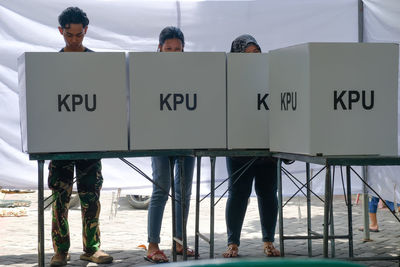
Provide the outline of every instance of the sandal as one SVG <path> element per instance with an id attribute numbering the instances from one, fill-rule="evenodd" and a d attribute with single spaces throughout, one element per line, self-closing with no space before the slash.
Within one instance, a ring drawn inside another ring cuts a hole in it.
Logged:
<path id="1" fill-rule="evenodd" d="M 268 257 L 279 257 L 280 255 L 280 251 L 274 247 L 273 243 L 271 242 L 268 242 L 264 243 L 264 254 Z"/>
<path id="2" fill-rule="evenodd" d="M 145 256 L 144 255 L 144 259 L 150 262 L 155 263 L 165 263 L 169 262 L 168 258 L 167 257 L 162 250 L 157 250 L 153 252 Z M 157 255 L 161 255 L 161 258 L 153 257 Z"/>
<path id="3" fill-rule="evenodd" d="M 195 255 L 195 253 L 193 249 L 187 248 L 186 253 L 187 257 L 194 257 Z M 176 254 L 179 255 L 183 255 L 183 248 L 180 250 L 176 249 Z"/>
<path id="4" fill-rule="evenodd" d="M 240 256 L 238 254 L 239 250 L 237 244 L 229 244 L 227 250 L 222 254 L 224 258 L 232 258 Z"/>
<path id="5" fill-rule="evenodd" d="M 379 229 L 375 229 L 369 228 L 369 231 L 372 232 L 380 232 Z M 362 232 L 364 231 L 364 227 L 360 227 L 358 230 Z"/>
<path id="6" fill-rule="evenodd" d="M 113 257 L 108 254 L 102 250 L 99 250 L 93 253 L 87 253 L 87 252 L 80 255 L 80 259 L 83 260 L 100 264 L 105 264 L 110 263 L 113 261 Z"/>

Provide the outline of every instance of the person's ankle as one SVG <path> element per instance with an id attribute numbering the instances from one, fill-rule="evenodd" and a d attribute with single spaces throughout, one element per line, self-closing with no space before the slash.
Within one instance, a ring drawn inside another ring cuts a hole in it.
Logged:
<path id="1" fill-rule="evenodd" d="M 157 243 L 149 243 L 148 246 L 148 251 L 150 252 L 159 250 L 159 247 Z"/>

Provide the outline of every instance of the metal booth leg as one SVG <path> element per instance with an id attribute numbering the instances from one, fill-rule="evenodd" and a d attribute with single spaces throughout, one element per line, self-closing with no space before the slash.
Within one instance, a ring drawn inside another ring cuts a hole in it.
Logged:
<path id="1" fill-rule="evenodd" d="M 367 187 L 364 182 L 363 185 L 363 198 L 362 202 L 363 218 L 364 229 L 363 234 L 363 241 L 366 242 L 373 241 L 370 239 L 369 222 L 369 212 L 368 201 L 369 203 L 368 195 L 368 191 Z M 363 178 L 365 182 L 368 182 L 368 168 L 367 166 L 363 166 L 362 168 L 363 174 Z"/>
<path id="2" fill-rule="evenodd" d="M 215 169 L 216 157 L 210 157 L 211 173 L 211 177 L 210 186 L 211 188 L 210 193 L 211 191 L 210 200 L 210 258 L 214 258 L 214 216 L 215 210 L 214 210 L 215 190 Z"/>
<path id="3" fill-rule="evenodd" d="M 44 199 L 44 173 L 43 175 L 44 167 L 44 160 L 38 160 L 38 243 L 38 259 L 39 267 L 43 267 L 45 266 L 45 262 L 44 258 L 45 254 L 44 249 Z"/>
<path id="4" fill-rule="evenodd" d="M 180 170 L 179 175 L 180 179 L 181 197 L 180 202 L 181 200 L 181 212 L 182 218 L 177 219 L 181 219 L 182 225 L 182 246 L 183 248 L 182 253 L 183 257 L 183 261 L 187 261 L 187 242 L 186 221 L 186 215 L 185 217 L 186 209 L 186 187 L 184 175 L 184 157 L 180 155 L 179 160 Z"/>
<path id="5" fill-rule="evenodd" d="M 323 256 L 324 258 L 328 258 L 328 250 L 329 230 L 329 223 L 331 195 L 331 180 L 330 165 L 326 165 L 325 189 L 324 213 L 323 237 Z"/>
<path id="6" fill-rule="evenodd" d="M 331 244 L 331 257 L 334 258 L 336 257 L 335 246 L 335 236 L 334 225 L 333 206 L 333 202 L 334 188 L 335 170 L 335 166 L 331 166 L 333 169 L 333 177 L 331 174 L 331 198 L 329 211 L 330 211 L 329 223 L 330 233 L 329 235 L 331 236 L 330 242 Z"/>
<path id="7" fill-rule="evenodd" d="M 177 261 L 176 244 L 176 239 L 175 241 L 176 233 L 176 228 L 175 213 L 176 215 L 175 206 L 175 194 L 174 175 L 174 157 L 170 156 L 167 158 L 169 159 L 170 173 L 171 190 L 172 202 L 171 200 L 172 206 L 172 251 L 173 261 L 175 262 Z"/>
<path id="8" fill-rule="evenodd" d="M 172 252 L 173 256 L 173 262 L 177 262 L 176 243 L 180 243 L 182 245 L 183 249 L 182 253 L 184 262 L 187 260 L 187 245 L 186 224 L 185 213 L 186 205 L 185 201 L 186 195 L 186 190 L 185 181 L 183 177 L 184 175 L 184 157 L 182 156 L 178 157 L 178 165 L 180 166 L 179 170 L 179 174 L 181 193 L 181 199 L 179 200 L 181 204 L 181 216 L 183 217 L 177 219 L 182 220 L 182 241 L 177 238 L 176 233 L 176 222 L 175 218 L 176 214 L 175 206 L 177 199 L 176 201 L 175 197 L 174 164 L 175 158 L 170 156 L 169 158 L 170 168 L 171 191 L 172 199 L 172 222 L 173 244 Z"/>
<path id="9" fill-rule="evenodd" d="M 311 177 L 310 172 L 310 163 L 306 163 L 306 173 L 307 201 L 307 223 L 308 249 L 308 256 L 311 257 L 312 257 L 312 244 L 311 233 L 312 229 L 311 222 L 311 198 L 310 181 Z"/>
<path id="10" fill-rule="evenodd" d="M 352 258 L 353 258 L 353 238 L 352 219 L 352 207 L 351 188 L 351 179 L 350 166 L 346 166 L 347 189 L 348 209 L 348 225 L 349 245 L 349 257 Z"/>
<path id="11" fill-rule="evenodd" d="M 201 158 L 199 155 L 197 158 L 197 171 L 196 190 L 196 209 L 195 228 L 195 259 L 198 259 L 199 257 L 199 226 L 200 206 L 200 185 L 201 165 Z"/>
<path id="12" fill-rule="evenodd" d="M 277 160 L 277 175 L 278 195 L 278 200 L 279 228 L 279 242 L 281 257 L 284 257 L 284 241 L 283 234 L 284 236 L 283 229 L 283 216 L 282 197 L 282 181 L 281 164 L 281 160 L 279 157 Z"/>

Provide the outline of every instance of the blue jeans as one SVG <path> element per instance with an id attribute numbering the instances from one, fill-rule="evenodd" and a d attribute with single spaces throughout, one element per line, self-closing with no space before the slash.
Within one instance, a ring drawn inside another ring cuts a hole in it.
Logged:
<path id="1" fill-rule="evenodd" d="M 228 174 L 230 175 L 229 184 L 230 188 L 228 192 L 228 198 L 226 208 L 226 219 L 228 239 L 228 245 L 234 243 L 240 246 L 240 239 L 241 231 L 247 207 L 249 197 L 251 193 L 252 189 L 253 180 L 255 180 L 255 189 L 257 196 L 262 233 L 262 238 L 263 242 L 273 242 L 274 238 L 278 212 L 277 189 L 277 167 L 275 161 L 271 158 L 265 157 L 258 159 L 233 185 L 233 183 L 241 173 L 240 171 L 232 177 L 232 175 L 252 158 L 240 158 L 226 158 Z"/>
<path id="2" fill-rule="evenodd" d="M 377 209 L 379 201 L 379 198 L 374 196 L 373 196 L 370 201 L 369 204 L 369 213 L 377 213 Z M 394 212 L 394 203 L 386 200 L 386 204 L 392 212 L 393 210 Z M 396 205 L 399 207 L 400 207 L 400 203 Z"/>
<path id="3" fill-rule="evenodd" d="M 170 171 L 169 156 L 160 156 L 158 157 L 152 157 L 153 181 L 163 188 L 165 192 L 156 185 L 153 185 L 153 190 L 148 211 L 148 243 L 160 243 L 160 233 L 165 205 L 168 199 L 168 194 L 166 192 L 170 191 Z M 185 180 L 186 190 L 186 197 L 185 201 L 186 207 L 185 214 L 185 219 L 187 220 L 190 202 L 191 193 L 195 158 L 193 157 L 184 157 L 183 163 L 184 167 L 184 174 L 183 176 Z M 174 157 L 175 175 L 175 198 L 180 202 L 181 197 L 181 193 L 179 173 L 181 168 L 178 157 Z M 182 216 L 180 203 L 176 202 L 175 203 L 176 234 L 178 238 L 182 238 Z"/>

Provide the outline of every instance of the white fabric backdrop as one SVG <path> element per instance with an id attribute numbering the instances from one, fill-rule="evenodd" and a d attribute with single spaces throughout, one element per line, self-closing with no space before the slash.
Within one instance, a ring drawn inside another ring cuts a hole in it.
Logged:
<path id="1" fill-rule="evenodd" d="M 363 1 L 365 6 L 364 37 L 364 42 L 391 42 L 400 43 L 400 2 L 396 0 L 386 0 L 382 1 L 376 0 Z M 368 167 L 369 171 L 369 183 L 384 199 L 400 203 L 400 166 L 387 166 L 385 167 Z M 400 108 L 400 96 L 399 98 L 398 104 Z M 400 113 L 398 113 L 398 120 L 400 117 Z M 399 135 L 399 143 L 400 141 L 400 133 Z"/>
<path id="2" fill-rule="evenodd" d="M 186 41 L 185 51 L 229 51 L 231 41 L 240 34 L 247 33 L 255 36 L 264 52 L 281 47 L 306 42 L 357 42 L 358 35 L 357 0 L 307 0 L 219 1 L 135 1 L 129 0 L 103 1 L 68 1 L 64 0 L 48 1 L 0 0 L 0 186 L 7 188 L 37 188 L 37 167 L 36 162 L 28 160 L 28 156 L 22 153 L 20 140 L 16 58 L 25 51 L 58 51 L 64 44 L 62 37 L 57 30 L 59 13 L 68 6 L 79 6 L 89 15 L 90 23 L 84 45 L 96 51 L 156 51 L 160 29 L 168 25 L 176 25 L 181 27 L 185 35 Z M 366 1 L 365 26 L 369 41 L 378 40 L 372 37 L 378 34 L 384 33 L 383 41 L 397 41 L 393 36 L 399 36 L 399 5 L 396 0 L 388 1 Z M 142 194 L 151 192 L 151 184 L 117 159 L 103 159 L 104 189 L 124 188 L 124 192 Z M 209 159 L 202 159 L 202 194 L 207 193 L 209 176 Z M 149 158 L 130 159 L 151 177 L 151 167 Z M 218 158 L 217 163 L 217 179 L 221 180 L 227 177 L 224 158 Z M 295 163 L 287 168 L 304 179 L 304 163 Z M 323 192 L 323 172 L 315 181 L 312 188 L 319 193 Z M 296 188 L 284 179 L 284 195 L 293 192 Z M 358 192 L 362 185 L 355 179 L 353 183 L 353 192 Z M 341 192 L 341 183 L 335 182 L 335 188 Z"/>

